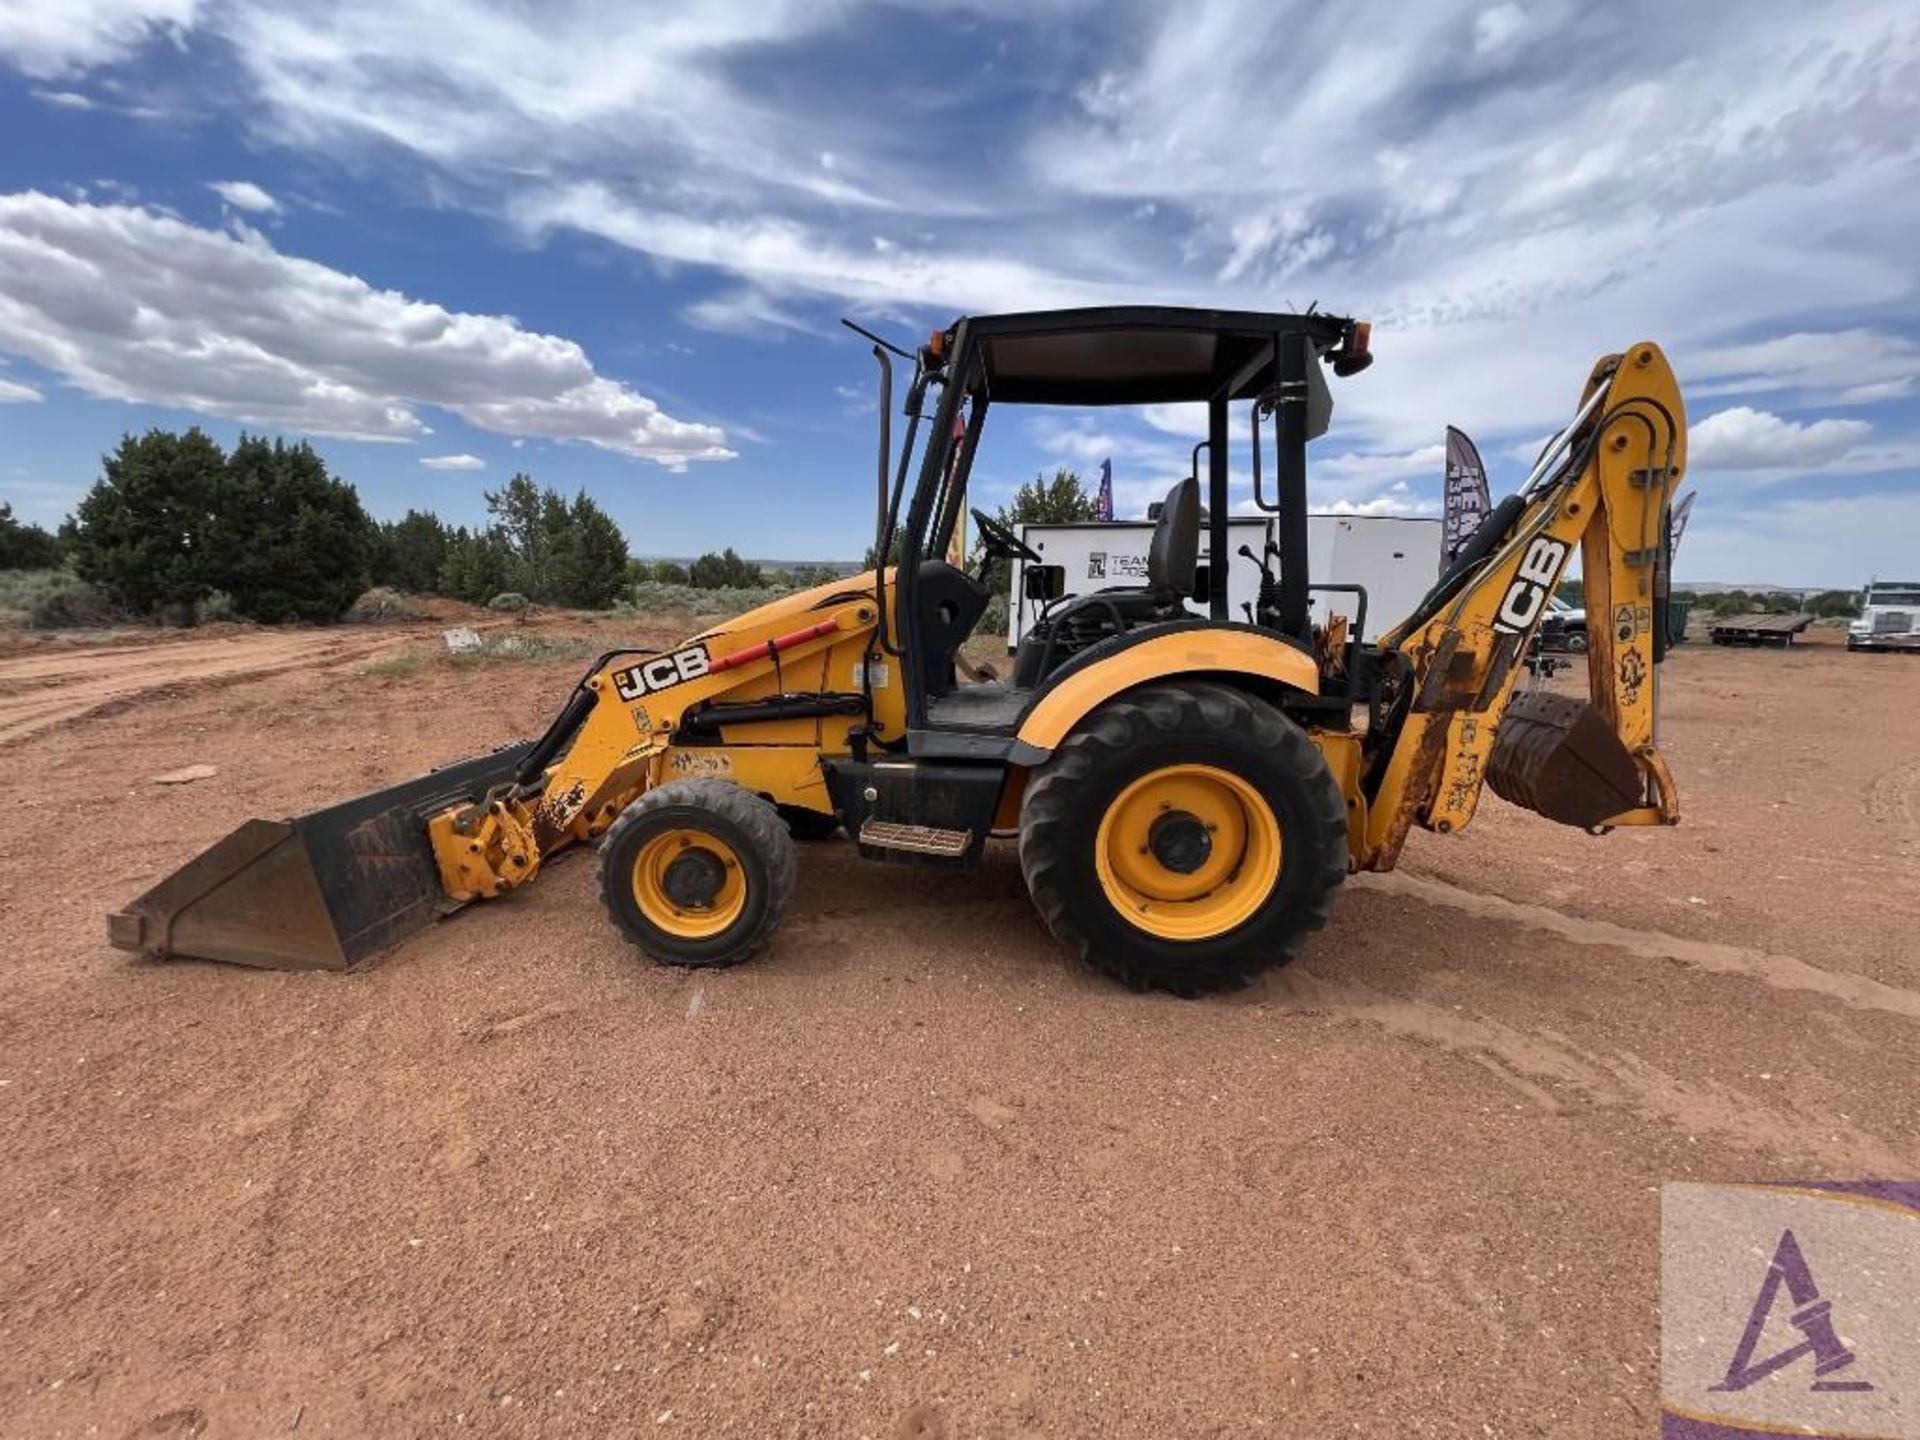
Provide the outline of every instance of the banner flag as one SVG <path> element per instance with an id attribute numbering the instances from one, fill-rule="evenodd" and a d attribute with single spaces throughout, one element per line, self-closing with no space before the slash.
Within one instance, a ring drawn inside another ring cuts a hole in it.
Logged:
<path id="1" fill-rule="evenodd" d="M 1446 465 L 1441 570 L 1445 569 L 1454 559 L 1490 509 L 1488 478 L 1479 453 L 1470 438 L 1459 429 L 1449 426 L 1446 433 Z"/>

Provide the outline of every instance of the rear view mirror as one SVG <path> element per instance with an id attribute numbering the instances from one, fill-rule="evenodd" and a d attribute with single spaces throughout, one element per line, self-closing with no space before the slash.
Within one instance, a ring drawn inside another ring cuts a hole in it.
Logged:
<path id="1" fill-rule="evenodd" d="M 1028 600 L 1043 603 L 1060 598 L 1065 592 L 1065 580 L 1064 567 L 1058 564 L 1028 565 L 1023 568 L 1023 593 Z"/>

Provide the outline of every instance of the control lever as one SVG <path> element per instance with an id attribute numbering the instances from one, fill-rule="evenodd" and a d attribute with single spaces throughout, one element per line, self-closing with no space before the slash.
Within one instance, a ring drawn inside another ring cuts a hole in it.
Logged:
<path id="1" fill-rule="evenodd" d="M 1257 565 L 1261 572 L 1257 603 L 1257 618 L 1254 623 L 1268 626 L 1277 625 L 1281 607 L 1280 586 L 1270 567 L 1270 558 L 1278 554 L 1277 548 L 1269 538 L 1266 544 L 1266 553 L 1258 556 L 1247 544 L 1240 545 L 1238 553 Z"/>

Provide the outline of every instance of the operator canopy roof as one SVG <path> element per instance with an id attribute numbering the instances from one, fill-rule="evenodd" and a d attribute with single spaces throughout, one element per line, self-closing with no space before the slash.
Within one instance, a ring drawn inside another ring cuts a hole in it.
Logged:
<path id="1" fill-rule="evenodd" d="M 1249 399 L 1274 386 L 1276 341 L 1285 334 L 1304 333 L 1317 354 L 1344 341 L 1355 327 L 1346 317 L 1159 307 L 1104 307 L 977 317 L 962 321 L 985 369 L 985 390 L 993 402 L 1062 405 L 1133 405 Z M 1322 368 L 1309 366 L 1309 386 L 1319 434 L 1325 427 L 1323 406 L 1330 410 Z"/>

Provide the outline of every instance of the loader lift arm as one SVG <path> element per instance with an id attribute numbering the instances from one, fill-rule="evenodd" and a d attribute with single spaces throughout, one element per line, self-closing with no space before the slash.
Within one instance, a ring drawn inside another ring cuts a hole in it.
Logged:
<path id="1" fill-rule="evenodd" d="M 1349 848 L 1356 869 L 1391 869 L 1412 826 L 1449 834 L 1472 820 L 1482 785 L 1549 818 L 1590 829 L 1678 823 L 1678 797 L 1657 745 L 1657 670 L 1664 657 L 1668 516 L 1673 490 L 1685 467 L 1685 418 L 1678 385 L 1660 348 L 1644 341 L 1595 364 L 1573 422 L 1547 446 L 1524 487 L 1497 507 L 1413 614 L 1382 638 L 1376 659 L 1388 691 L 1363 746 L 1367 774 Z M 1513 693 L 1528 647 L 1578 544 L 1591 627 L 1586 703 L 1543 692 Z"/>

